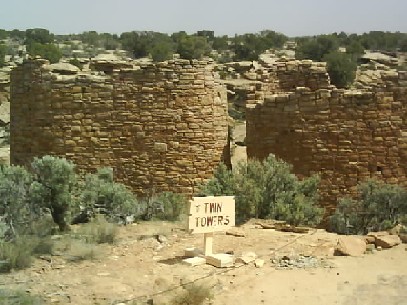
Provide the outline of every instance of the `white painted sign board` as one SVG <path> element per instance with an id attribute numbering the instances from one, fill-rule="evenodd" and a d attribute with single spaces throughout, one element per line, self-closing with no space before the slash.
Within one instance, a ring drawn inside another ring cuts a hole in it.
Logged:
<path id="1" fill-rule="evenodd" d="M 189 212 L 189 223 L 188 228 L 194 233 L 209 233 L 217 231 L 224 231 L 235 225 L 235 203 L 234 196 L 208 196 L 206 197 L 195 197 L 190 201 Z"/>

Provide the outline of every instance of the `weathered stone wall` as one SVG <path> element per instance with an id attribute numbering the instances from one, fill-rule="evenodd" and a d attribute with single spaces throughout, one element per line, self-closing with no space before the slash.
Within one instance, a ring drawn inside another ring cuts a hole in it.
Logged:
<path id="1" fill-rule="evenodd" d="M 119 65 L 119 70 L 109 66 L 109 71 L 97 73 L 84 73 L 61 69 L 39 59 L 26 62 L 14 70 L 11 77 L 11 163 L 16 164 L 28 164 L 34 157 L 48 154 L 62 156 L 74 161 L 81 171 L 87 172 L 103 166 L 113 167 L 116 179 L 130 186 L 138 193 L 154 187 L 156 191 L 170 190 L 176 192 L 191 194 L 195 186 L 212 175 L 214 167 L 222 160 L 224 150 L 227 145 L 227 106 L 225 89 L 217 84 L 211 64 L 206 61 L 173 60 L 165 63 L 151 64 L 134 68 Z"/>
<path id="2" fill-rule="evenodd" d="M 331 88 L 330 80 L 326 68 L 326 62 L 316 62 L 309 60 L 288 60 L 280 59 L 272 63 L 262 62 L 262 69 L 258 69 L 256 77 L 252 76 L 253 79 L 260 80 L 263 84 L 267 86 L 267 91 L 275 93 L 280 92 L 285 92 L 294 90 L 298 87 L 307 87 L 314 91 L 318 89 L 327 89 Z"/>
<path id="3" fill-rule="evenodd" d="M 272 94 L 292 91 L 299 87 L 306 87 L 312 90 L 323 89 L 330 89 L 334 87 L 330 84 L 329 76 L 327 72 L 325 62 L 314 62 L 310 60 L 290 60 L 280 59 L 269 62 L 265 61 L 261 61 L 259 65 L 244 73 L 240 79 L 228 79 L 223 81 L 227 86 L 230 91 L 235 94 L 230 98 L 234 100 L 235 107 L 244 113 L 246 104 L 264 98 L 264 95 L 268 95 Z"/>
<path id="4" fill-rule="evenodd" d="M 294 165 L 294 172 L 300 176 L 308 176 L 312 174 L 319 174 L 322 180 L 320 188 L 322 197 L 320 202 L 327 207 L 327 212 L 332 212 L 339 197 L 346 195 L 355 195 L 356 185 L 368 178 L 375 177 L 389 183 L 407 184 L 407 72 L 399 72 L 399 74 L 383 74 L 383 86 L 372 91 L 353 91 L 320 89 L 314 91 L 307 88 L 298 88 L 292 92 L 274 94 L 264 89 L 262 85 L 253 86 L 253 91 L 248 95 L 250 99 L 247 103 L 246 115 L 247 121 L 247 149 L 248 157 L 262 159 L 271 153 Z"/>

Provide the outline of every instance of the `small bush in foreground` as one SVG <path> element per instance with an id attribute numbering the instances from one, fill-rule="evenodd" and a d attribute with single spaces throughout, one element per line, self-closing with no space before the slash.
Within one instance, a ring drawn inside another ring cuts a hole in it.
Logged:
<path id="1" fill-rule="evenodd" d="M 33 221 L 37 211 L 34 211 L 33 207 L 30 203 L 29 196 L 29 189 L 32 182 L 32 177 L 23 167 L 15 166 L 0 166 L 0 220 L 2 224 L 2 229 L 0 233 L 0 238 L 11 239 L 26 229 L 27 225 Z"/>
<path id="2" fill-rule="evenodd" d="M 12 241 L 5 242 L 7 241 L 0 242 L 0 272 L 9 272 L 14 269 L 18 270 L 26 268 L 31 266 L 32 260 L 33 248 L 33 244 L 25 239 L 19 238 Z"/>
<path id="3" fill-rule="evenodd" d="M 0 304 L 5 305 L 41 305 L 45 304 L 43 300 L 37 296 L 33 296 L 27 293 L 22 291 L 10 290 L 6 290 L 0 289 Z"/>
<path id="4" fill-rule="evenodd" d="M 204 304 L 204 302 L 213 298 L 213 295 L 209 287 L 204 286 L 195 284 L 189 284 L 184 287 L 184 288 L 183 292 L 179 295 L 175 296 L 170 303 L 172 305 L 200 305 Z"/>
<path id="5" fill-rule="evenodd" d="M 78 232 L 80 237 L 84 239 L 86 242 L 99 244 L 106 243 L 112 244 L 116 239 L 118 233 L 118 229 L 117 225 L 108 222 L 104 217 L 100 215 L 87 224 L 82 225 Z"/>
<path id="6" fill-rule="evenodd" d="M 187 199 L 183 195 L 170 192 L 164 192 L 157 195 L 157 201 L 163 205 L 163 212 L 159 218 L 166 220 L 173 221 L 178 220 L 181 214 L 186 212 L 187 204 L 188 204 Z"/>
<path id="7" fill-rule="evenodd" d="M 78 262 L 86 260 L 92 260 L 96 259 L 100 257 L 100 250 L 97 245 L 88 243 L 86 241 L 73 239 L 69 241 L 69 243 L 66 248 L 64 255 L 67 259 L 68 261 L 73 262 Z"/>
<path id="8" fill-rule="evenodd" d="M 373 180 L 369 180 L 360 184 L 358 188 L 359 195 L 359 199 L 355 200 L 350 198 L 342 198 L 338 204 L 335 213 L 330 217 L 329 224 L 332 231 L 342 234 L 365 234 L 371 231 L 380 231 L 390 229 L 399 223 L 403 224 L 407 223 L 406 214 L 407 216 L 407 191 L 399 186 L 386 184 Z"/>
<path id="9" fill-rule="evenodd" d="M 25 235 L 14 238 L 12 241 L 0 241 L 0 272 L 9 272 L 13 269 L 18 270 L 30 267 L 33 260 L 33 257 L 37 255 L 52 254 L 54 243 L 49 236 L 41 237 L 33 235 Z"/>
<path id="10" fill-rule="evenodd" d="M 110 168 L 99 168 L 96 174 L 89 174 L 85 176 L 85 181 L 81 191 L 79 202 L 83 209 L 91 211 L 92 216 L 98 213 L 103 213 L 108 217 L 113 219 L 118 216 L 134 215 L 137 208 L 137 200 L 133 193 L 123 184 L 114 182 L 113 175 L 113 170 Z"/>
<path id="11" fill-rule="evenodd" d="M 51 232 L 54 224 L 52 220 L 46 217 L 44 217 L 35 222 L 28 223 L 24 230 L 21 230 L 19 235 L 15 236 L 11 239 L 8 240 L 4 239 L 0 240 L 0 272 L 9 272 L 13 269 L 22 269 L 30 267 L 34 256 L 48 254 L 52 254 L 54 245 L 54 241 L 51 238 Z"/>

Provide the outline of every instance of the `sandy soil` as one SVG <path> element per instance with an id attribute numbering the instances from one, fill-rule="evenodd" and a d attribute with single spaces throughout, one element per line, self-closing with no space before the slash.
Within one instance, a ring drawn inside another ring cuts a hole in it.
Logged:
<path id="1" fill-rule="evenodd" d="M 36 260 L 32 268 L 0 276 L 0 288 L 19 288 L 44 296 L 49 304 L 115 304 L 130 300 L 145 301 L 152 298 L 155 304 L 168 304 L 170 298 L 179 291 L 181 284 L 195 281 L 199 284 L 210 285 L 215 295 L 213 305 L 231 304 L 406 304 L 407 264 L 407 256 L 406 245 L 400 245 L 392 249 L 358 257 L 330 257 L 337 240 L 337 235 L 320 230 L 314 230 L 307 234 L 288 233 L 262 229 L 252 221 L 237 229 L 246 237 L 238 237 L 221 233 L 215 235 L 214 250 L 217 254 L 233 251 L 236 257 L 245 251 L 253 251 L 266 262 L 262 268 L 257 268 L 252 264 L 223 269 L 216 268 L 208 265 L 190 267 L 181 263 L 184 249 L 191 246 L 202 247 L 203 239 L 201 234 L 191 235 L 184 231 L 182 223 L 148 222 L 127 226 L 120 229 L 119 241 L 113 246 L 106 245 L 98 250 L 99 258 L 93 261 L 67 262 L 64 253 Z M 305 269 L 278 270 L 271 260 L 287 255 L 291 256 L 300 254 L 318 256 L 324 263 L 322 267 Z M 161 244 L 157 239 L 157 235 L 165 236 L 166 240 Z"/>
<path id="2" fill-rule="evenodd" d="M 320 268 L 304 270 L 277 270 L 266 266 L 260 270 L 249 269 L 248 272 L 238 270 L 228 275 L 234 276 L 229 286 L 229 291 L 224 292 L 216 299 L 215 304 L 284 304 L 288 305 L 295 304 L 309 305 L 320 304 L 345 304 L 349 305 L 376 304 L 407 304 L 407 266 L 405 246 L 399 246 L 393 249 L 362 257 L 333 257 L 334 268 Z"/>

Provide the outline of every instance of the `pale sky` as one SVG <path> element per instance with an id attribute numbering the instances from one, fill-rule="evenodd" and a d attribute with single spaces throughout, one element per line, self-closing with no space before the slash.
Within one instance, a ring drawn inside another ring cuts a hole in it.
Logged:
<path id="1" fill-rule="evenodd" d="M 375 30 L 407 32 L 407 0 L 259 0 L 147 0 L 143 1 L 129 0 L 0 0 L 0 28 L 9 30 L 14 29 L 45 28 L 56 34 L 80 33 L 84 31 L 94 30 L 98 32 L 120 33 L 128 31 L 149 30 L 168 33 L 184 30 L 189 33 L 205 29 L 215 31 L 215 35 L 252 33 L 267 29 L 277 31 L 289 36 L 311 35 L 344 31 L 348 33 L 361 33 Z"/>

